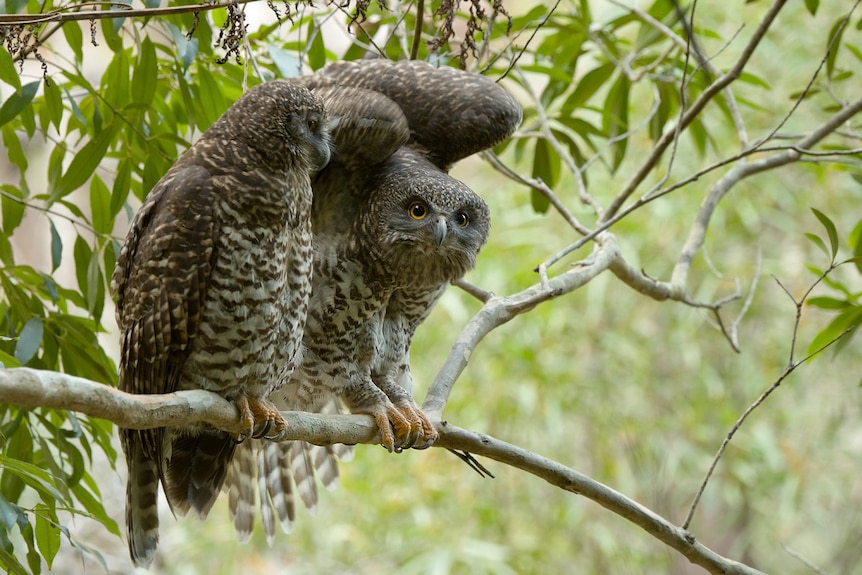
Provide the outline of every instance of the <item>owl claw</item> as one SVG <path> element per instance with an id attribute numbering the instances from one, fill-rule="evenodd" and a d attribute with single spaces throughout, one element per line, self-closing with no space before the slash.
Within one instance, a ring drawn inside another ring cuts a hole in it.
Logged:
<path id="1" fill-rule="evenodd" d="M 405 404 L 398 407 L 397 409 L 402 416 L 408 423 L 408 427 L 405 432 L 398 435 L 401 439 L 398 446 L 404 449 L 426 449 L 432 445 L 436 440 L 438 435 L 431 421 L 423 411 L 414 405 L 410 404 Z"/>
<path id="2" fill-rule="evenodd" d="M 241 430 L 237 438 L 238 444 L 251 437 L 256 439 L 263 438 L 277 440 L 283 439 L 287 432 L 287 425 L 278 409 L 269 401 L 241 395 L 235 402 L 240 414 Z"/>
<path id="3" fill-rule="evenodd" d="M 274 425 L 274 421 L 268 419 L 260 423 L 255 426 L 251 437 L 255 439 L 259 439 L 268 436 L 266 435 L 270 432 Z"/>

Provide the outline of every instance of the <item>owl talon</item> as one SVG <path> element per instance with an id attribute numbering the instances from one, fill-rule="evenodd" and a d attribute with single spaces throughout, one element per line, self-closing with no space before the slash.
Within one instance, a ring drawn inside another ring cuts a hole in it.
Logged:
<path id="1" fill-rule="evenodd" d="M 268 437 L 269 432 L 271 431 L 274 426 L 275 421 L 271 420 L 265 420 L 257 425 L 254 429 L 252 436 L 252 438 L 257 439 Z"/>
<path id="2" fill-rule="evenodd" d="M 436 440 L 438 435 L 433 425 L 425 413 L 413 404 L 405 404 L 398 407 L 397 409 L 409 426 L 401 433 L 397 434 L 400 439 L 399 446 L 404 449 L 426 449 L 432 445 Z"/>
<path id="3" fill-rule="evenodd" d="M 281 441 L 287 434 L 287 426 L 279 426 L 275 423 L 275 431 L 272 433 L 264 436 L 265 439 L 272 441 Z"/>
<path id="4" fill-rule="evenodd" d="M 278 409 L 270 401 L 252 397 L 242 396 L 235 401 L 240 414 L 242 429 L 237 438 L 238 444 L 249 438 L 258 439 L 262 438 L 280 440 L 286 433 L 287 425 Z"/>
<path id="5" fill-rule="evenodd" d="M 388 415 L 386 412 L 379 412 L 373 415 L 381 436 L 381 445 L 391 453 L 395 450 L 395 439 Z"/>

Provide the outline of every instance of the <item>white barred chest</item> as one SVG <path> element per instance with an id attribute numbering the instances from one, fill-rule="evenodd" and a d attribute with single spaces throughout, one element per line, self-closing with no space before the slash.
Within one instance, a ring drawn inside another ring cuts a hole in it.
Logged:
<path id="1" fill-rule="evenodd" d="M 215 391 L 229 398 L 244 394 L 265 398 L 289 378 L 301 340 L 306 317 L 310 288 L 311 250 L 300 234 L 294 230 L 223 226 L 216 242 L 217 253 L 208 285 L 203 320 L 191 347 L 180 388 L 202 388 Z"/>

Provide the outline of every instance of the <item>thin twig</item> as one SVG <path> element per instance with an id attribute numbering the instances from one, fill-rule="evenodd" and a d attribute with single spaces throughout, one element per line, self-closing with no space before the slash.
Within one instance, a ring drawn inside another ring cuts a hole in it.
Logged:
<path id="1" fill-rule="evenodd" d="M 418 54 L 421 41 L 421 37 L 423 28 L 424 8 L 424 0 L 417 0 L 416 15 L 416 20 L 410 53 L 410 59 L 415 61 L 418 57 Z"/>
<path id="2" fill-rule="evenodd" d="M 796 551 L 792 548 L 786 545 L 782 544 L 782 547 L 790 556 L 799 561 L 804 565 L 819 575 L 827 575 L 826 571 L 821 569 L 808 559 L 800 553 Z"/>
<path id="3" fill-rule="evenodd" d="M 92 4 L 106 4 L 118 8 L 114 10 L 86 10 L 70 12 L 81 5 L 74 5 L 39 14 L 0 14 L 0 25 L 27 25 L 51 22 L 88 21 L 118 18 L 166 16 L 208 11 L 228 7 L 233 5 L 257 2 L 263 0 L 232 0 L 226 2 L 211 4 L 198 4 L 158 8 L 148 8 L 136 9 L 130 8 L 128 4 L 115 2 L 99 3 Z"/>
<path id="4" fill-rule="evenodd" d="M 513 57 L 504 73 L 497 79 L 497 83 L 504 78 L 514 69 L 518 61 L 525 52 L 539 31 L 548 21 L 555 12 L 562 0 L 557 0 L 546 15 L 537 25 L 525 44 L 517 54 Z M 491 63 L 489 63 L 490 68 Z"/>
<path id="5" fill-rule="evenodd" d="M 481 157 L 489 162 L 492 167 L 505 176 L 542 194 L 570 226 L 579 233 L 585 235 L 591 231 L 579 221 L 568 209 L 565 205 L 547 185 L 541 180 L 524 176 L 510 168 L 500 160 L 498 156 L 491 150 L 486 150 L 481 153 Z"/>
<path id="6" fill-rule="evenodd" d="M 625 186 L 609 205 L 602 220 L 608 220 L 614 217 L 631 195 L 656 166 L 669 145 L 671 145 L 676 137 L 677 130 L 687 127 L 701 112 L 706 105 L 721 91 L 740 76 L 754 52 L 761 42 L 787 0 L 776 0 L 759 24 L 748 44 L 735 64 L 726 74 L 718 78 L 704 90 L 685 112 L 674 129 L 662 135 L 656 142 L 651 153 Z"/>
<path id="7" fill-rule="evenodd" d="M 778 282 L 781 287 L 793 301 L 796 309 L 796 315 L 793 328 L 788 363 L 775 381 L 744 411 L 724 438 L 709 467 L 705 476 L 698 489 L 682 526 L 685 530 L 689 528 L 700 500 L 721 458 L 730 442 L 749 416 L 782 384 L 784 380 L 800 366 L 835 343 L 853 330 L 855 327 L 849 327 L 816 350 L 810 353 L 798 361 L 794 361 L 795 351 L 798 332 L 801 321 L 801 314 L 804 303 L 814 288 L 837 266 L 833 263 L 808 289 L 800 300 L 796 300 L 782 284 Z"/>
<path id="8" fill-rule="evenodd" d="M 485 290 L 468 281 L 463 278 L 459 278 L 451 283 L 485 304 L 494 296 L 493 292 Z"/>

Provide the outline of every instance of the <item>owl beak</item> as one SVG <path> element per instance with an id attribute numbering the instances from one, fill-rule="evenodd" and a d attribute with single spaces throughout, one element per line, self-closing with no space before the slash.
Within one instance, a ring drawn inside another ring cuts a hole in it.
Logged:
<path id="1" fill-rule="evenodd" d="M 433 227 L 433 233 L 434 239 L 438 246 L 443 244 L 447 236 L 448 229 L 448 225 L 445 216 L 439 215 Z"/>

